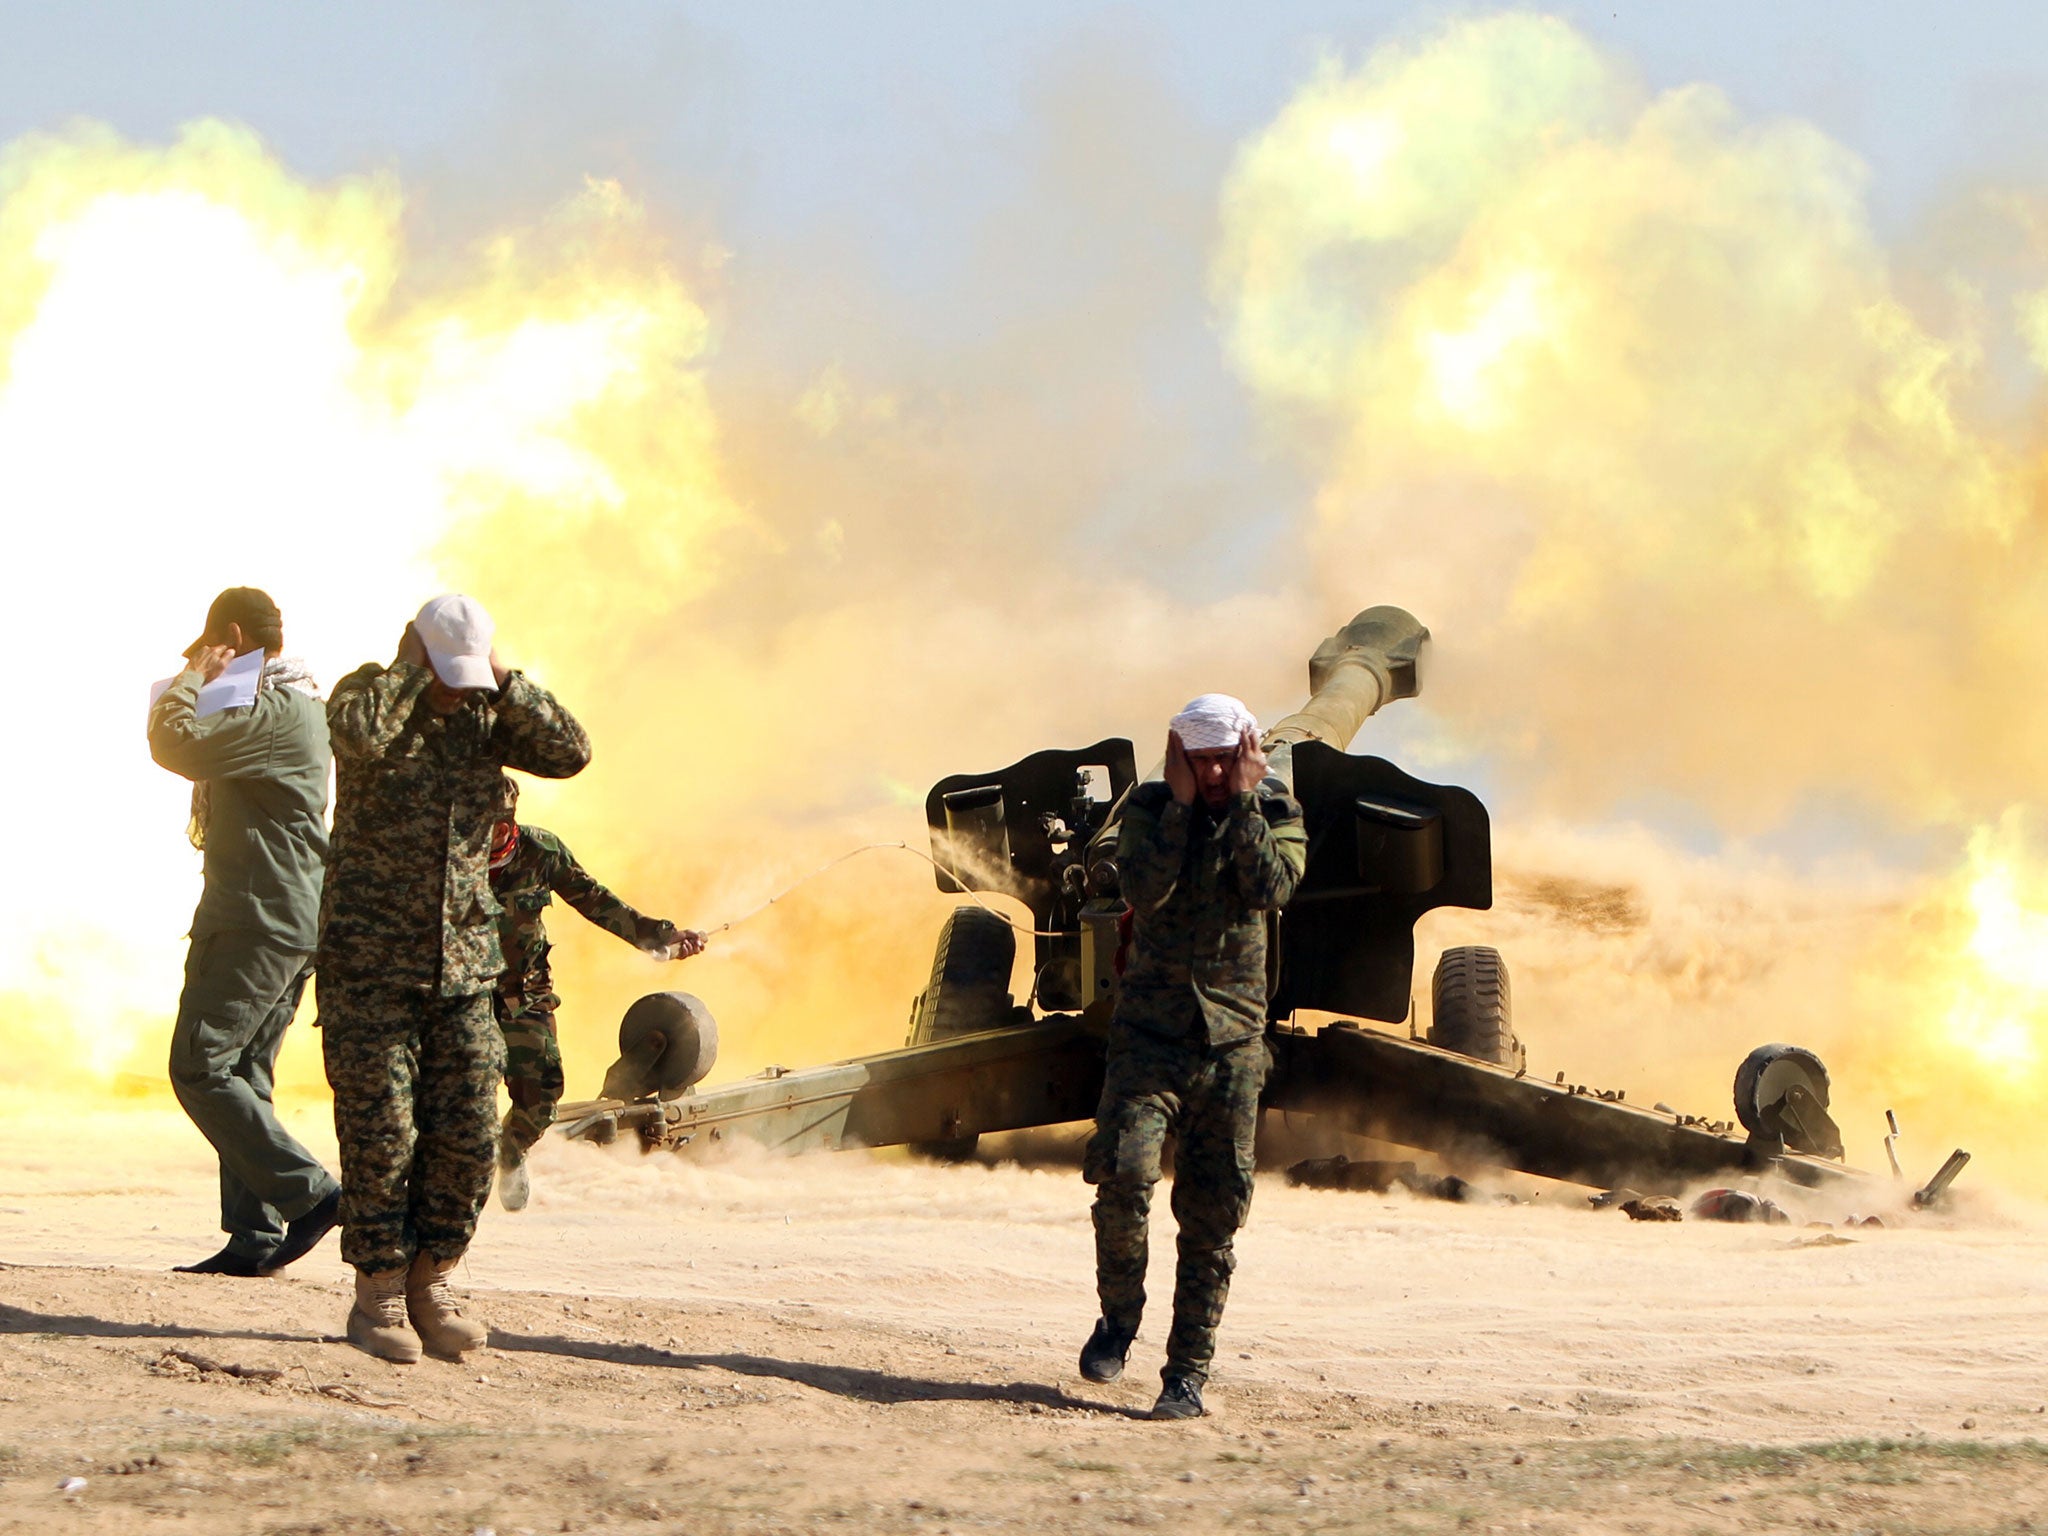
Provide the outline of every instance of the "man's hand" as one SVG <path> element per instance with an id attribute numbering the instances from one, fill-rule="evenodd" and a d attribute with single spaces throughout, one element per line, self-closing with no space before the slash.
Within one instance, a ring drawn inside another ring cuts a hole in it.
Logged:
<path id="1" fill-rule="evenodd" d="M 1184 806 L 1192 806 L 1196 792 L 1196 783 L 1194 771 L 1177 732 L 1170 731 L 1164 762 L 1164 779 L 1175 801 Z"/>
<path id="2" fill-rule="evenodd" d="M 642 946 L 645 950 L 657 959 L 681 960 L 693 957 L 703 951 L 708 937 L 701 931 L 676 929 L 672 923 L 662 919 L 659 924 L 652 943 Z"/>
<path id="3" fill-rule="evenodd" d="M 194 648 L 188 658 L 188 668 L 201 673 L 203 683 L 209 683 L 218 678 L 235 656 L 235 649 L 229 645 L 208 645 L 202 644 Z"/>
<path id="4" fill-rule="evenodd" d="M 1256 730 L 1246 730 L 1241 738 L 1237 754 L 1232 763 L 1230 778 L 1230 792 L 1234 795 L 1254 791 L 1268 774 L 1268 759 L 1260 744 Z"/>
<path id="5" fill-rule="evenodd" d="M 395 663 L 406 663 L 423 667 L 429 665 L 428 657 L 423 643 L 414 625 L 408 622 L 404 628 L 395 658 Z"/>

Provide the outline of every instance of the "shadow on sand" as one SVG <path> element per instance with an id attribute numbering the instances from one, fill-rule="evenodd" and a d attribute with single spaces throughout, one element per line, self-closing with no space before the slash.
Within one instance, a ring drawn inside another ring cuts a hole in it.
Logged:
<path id="1" fill-rule="evenodd" d="M 340 1341 L 336 1335 L 312 1332 L 285 1332 L 254 1329 L 206 1328 L 154 1322 L 118 1322 L 93 1316 L 44 1314 L 0 1303 L 0 1335 L 50 1335 L 97 1338 L 180 1339 L 237 1339 L 284 1343 L 320 1343 Z"/>
<path id="2" fill-rule="evenodd" d="M 643 1345 L 527 1335 L 492 1329 L 491 1347 L 511 1353 L 543 1353 L 629 1366 L 693 1370 L 713 1369 L 741 1376 L 781 1379 L 837 1396 L 875 1404 L 918 1402 L 1001 1402 L 1052 1409 L 1075 1410 L 1140 1419 L 1150 1417 L 1144 1410 L 1072 1396 L 1057 1386 L 1025 1382 L 989 1383 L 950 1381 L 841 1366 L 738 1353 L 686 1354 Z"/>

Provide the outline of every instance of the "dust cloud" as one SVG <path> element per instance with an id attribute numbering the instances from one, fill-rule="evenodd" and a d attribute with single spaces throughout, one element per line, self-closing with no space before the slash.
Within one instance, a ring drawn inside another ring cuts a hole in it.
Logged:
<path id="1" fill-rule="evenodd" d="M 2038 399 L 2038 357 L 2016 382 L 1992 362 L 2040 339 L 2038 292 L 1988 287 L 1976 268 L 1914 272 L 1872 230 L 1860 162 L 1807 123 L 1747 120 L 1711 85 L 1651 93 L 1629 67 L 1556 18 L 1514 13 L 1453 21 L 1349 63 L 1332 57 L 1239 156 L 1223 190 L 1224 227 L 1211 278 L 1230 352 L 1281 445 L 1318 475 L 1311 564 L 1325 599 L 1370 571 L 1437 631 L 1433 751 L 1488 761 L 1524 827 L 1502 829 L 1503 909 L 1484 921 L 1440 918 L 1442 931 L 1507 933 L 1536 1054 L 1570 1057 L 1573 1080 L 1619 1071 L 1641 1089 L 1670 1081 L 1717 1114 L 1742 1051 L 1787 1037 L 1821 1048 L 1848 1094 L 1852 1152 L 1873 1156 L 1872 1122 L 1883 1102 L 2033 1173 L 2044 1166 L 2027 1121 L 2048 1082 L 2048 993 L 2043 992 L 2044 865 L 2030 836 L 2048 769 L 2048 721 L 2028 706 L 2047 682 L 2048 584 L 2035 411 L 2014 419 L 1994 402 L 2015 387 Z M 2025 204 L 2001 193 L 1979 215 L 1985 242 L 2023 243 Z"/>
<path id="2" fill-rule="evenodd" d="M 1875 1112 L 1895 1104 L 1932 1163 L 1952 1133 L 2011 1174 L 2040 1171 L 2024 1116 L 2048 1082 L 2048 875 L 2033 842 L 2048 726 L 2032 717 L 2048 603 L 2035 438 L 1993 403 L 2048 332 L 2046 292 L 1902 268 L 1871 226 L 1855 157 L 1799 121 L 1748 122 L 1709 85 L 1657 93 L 1562 21 L 1511 13 L 1456 21 L 1318 71 L 1240 151 L 1219 188 L 1173 173 L 1172 112 L 1120 110 L 1099 83 L 1045 108 L 1062 122 L 1003 243 L 1095 245 L 1072 306 L 975 345 L 826 337 L 799 377 L 721 367 L 747 257 L 686 244 L 625 185 L 589 181 L 545 214 L 460 253 L 409 246 L 406 189 L 389 175 L 305 182 L 240 126 L 203 122 L 161 147 L 86 125 L 0 151 L 0 492 L 21 549 L 0 627 L 16 655 L 64 655 L 37 732 L 62 750 L 5 769 L 34 885 L 0 899 L 0 1044 L 30 1085 L 157 1083 L 196 863 L 179 838 L 183 792 L 142 749 L 142 683 L 167 671 L 220 585 L 266 585 L 323 682 L 391 651 L 401 622 L 436 589 L 473 590 L 499 617 L 505 655 L 553 687 L 593 732 L 592 768 L 523 802 L 629 901 L 691 926 L 717 925 L 866 841 L 920 838 L 928 784 L 1050 746 L 1149 732 L 1193 692 L 1228 689 L 1269 716 L 1294 706 L 1314 642 L 1367 603 L 1400 602 L 1435 630 L 1434 670 L 1405 730 L 1420 772 L 1477 766 L 1496 791 L 1499 909 L 1431 918 L 1420 946 L 1495 941 L 1508 952 L 1534 1065 L 1719 1114 L 1739 1054 L 1770 1038 L 1812 1043 L 1833 1063 L 1853 1156 L 1871 1161 Z M 594 1087 L 624 1003 L 659 985 L 698 991 L 722 1018 L 727 1074 L 895 1044 L 947 905 L 921 861 L 881 851 L 830 870 L 682 966 L 660 967 L 565 914 L 555 924 L 571 1094 Z M 1237 505 L 1221 479 L 1166 507 L 1123 504 L 1123 481 L 1177 442 L 1136 358 L 1163 325 L 1160 271 L 1210 291 L 1224 348 L 1281 453 L 1315 486 L 1307 511 Z M 2017 193 L 1983 211 L 1985 238 L 2024 242 L 2029 203 Z M 287 1052 L 285 1091 L 319 1094 L 315 1041 L 302 1029 Z M 857 276 L 778 272 L 843 295 Z M 806 287 L 804 314 L 846 316 Z"/>

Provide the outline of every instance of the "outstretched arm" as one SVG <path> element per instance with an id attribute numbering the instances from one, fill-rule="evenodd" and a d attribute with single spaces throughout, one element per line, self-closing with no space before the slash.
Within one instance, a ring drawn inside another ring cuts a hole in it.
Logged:
<path id="1" fill-rule="evenodd" d="M 549 860 L 548 876 L 551 889 L 587 920 L 643 950 L 654 951 L 674 942 L 679 934 L 672 923 L 640 913 L 589 874 L 566 847 L 557 840 L 555 856 Z"/>

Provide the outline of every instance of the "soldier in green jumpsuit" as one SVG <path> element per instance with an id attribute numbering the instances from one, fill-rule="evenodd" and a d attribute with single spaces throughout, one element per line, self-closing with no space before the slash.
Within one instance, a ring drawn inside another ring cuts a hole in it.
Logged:
<path id="1" fill-rule="evenodd" d="M 168 1064 L 177 1099 L 218 1153 L 222 1228 L 229 1236 L 223 1250 L 181 1271 L 247 1277 L 270 1273 L 306 1255 L 338 1220 L 338 1185 L 281 1123 L 272 1103 L 274 1061 L 310 974 L 327 849 L 325 817 L 330 759 L 325 711 L 304 665 L 283 656 L 282 615 L 266 592 L 247 587 L 224 590 L 210 606 L 205 630 L 149 712 L 148 742 L 156 763 L 194 781 L 189 838 L 204 851 L 204 886 L 190 931 L 191 941 Z M 254 701 L 201 714 L 200 692 L 238 656 L 264 652 Z"/>
<path id="2" fill-rule="evenodd" d="M 500 1203 L 508 1210 L 523 1209 L 531 1193 L 525 1155 L 552 1124 L 565 1087 L 555 1014 L 561 1000 L 553 989 L 544 914 L 556 894 L 589 921 L 659 959 L 685 959 L 702 951 L 705 935 L 643 915 L 589 875 L 555 833 L 517 821 L 518 783 L 506 774 L 496 808 L 490 864 L 490 886 L 502 910 L 498 932 L 506 966 L 492 1000 L 506 1046 L 505 1082 L 512 1102 L 501 1127 L 498 1158 Z"/>
<path id="3" fill-rule="evenodd" d="M 473 599 L 453 594 L 429 601 L 405 632 L 394 662 L 366 665 L 339 683 L 327 707 L 338 787 L 318 955 L 318 999 L 342 1165 L 342 1257 L 357 1269 L 356 1301 L 347 1321 L 350 1341 L 385 1360 L 417 1361 L 423 1347 L 452 1356 L 482 1344 L 487 1332 L 457 1306 L 447 1278 L 469 1245 L 496 1163 L 498 1089 L 505 1050 L 490 1001 L 504 967 L 488 867 L 494 811 L 506 766 L 548 777 L 571 777 L 587 764 L 591 747 L 582 728 L 545 688 L 496 661 L 491 619 Z"/>
<path id="4" fill-rule="evenodd" d="M 1179 1230 L 1173 1317 L 1155 1418 L 1197 1416 L 1234 1264 L 1233 1238 L 1250 1208 L 1258 1101 L 1272 1059 L 1264 1040 L 1267 1001 L 1266 916 L 1290 898 L 1302 875 L 1307 848 L 1300 806 L 1265 778 L 1267 765 L 1250 711 L 1227 695 L 1203 695 L 1175 718 L 1168 740 L 1164 778 L 1134 787 L 1123 811 L 1115 858 L 1132 915 L 1131 947 L 1110 1032 L 1104 1086 L 1083 1174 L 1098 1189 L 1093 1208 L 1101 1316 L 1080 1357 L 1083 1376 L 1105 1382 L 1120 1374 L 1145 1307 L 1148 1215 L 1167 1136 L 1178 1141 L 1172 1208 Z"/>

